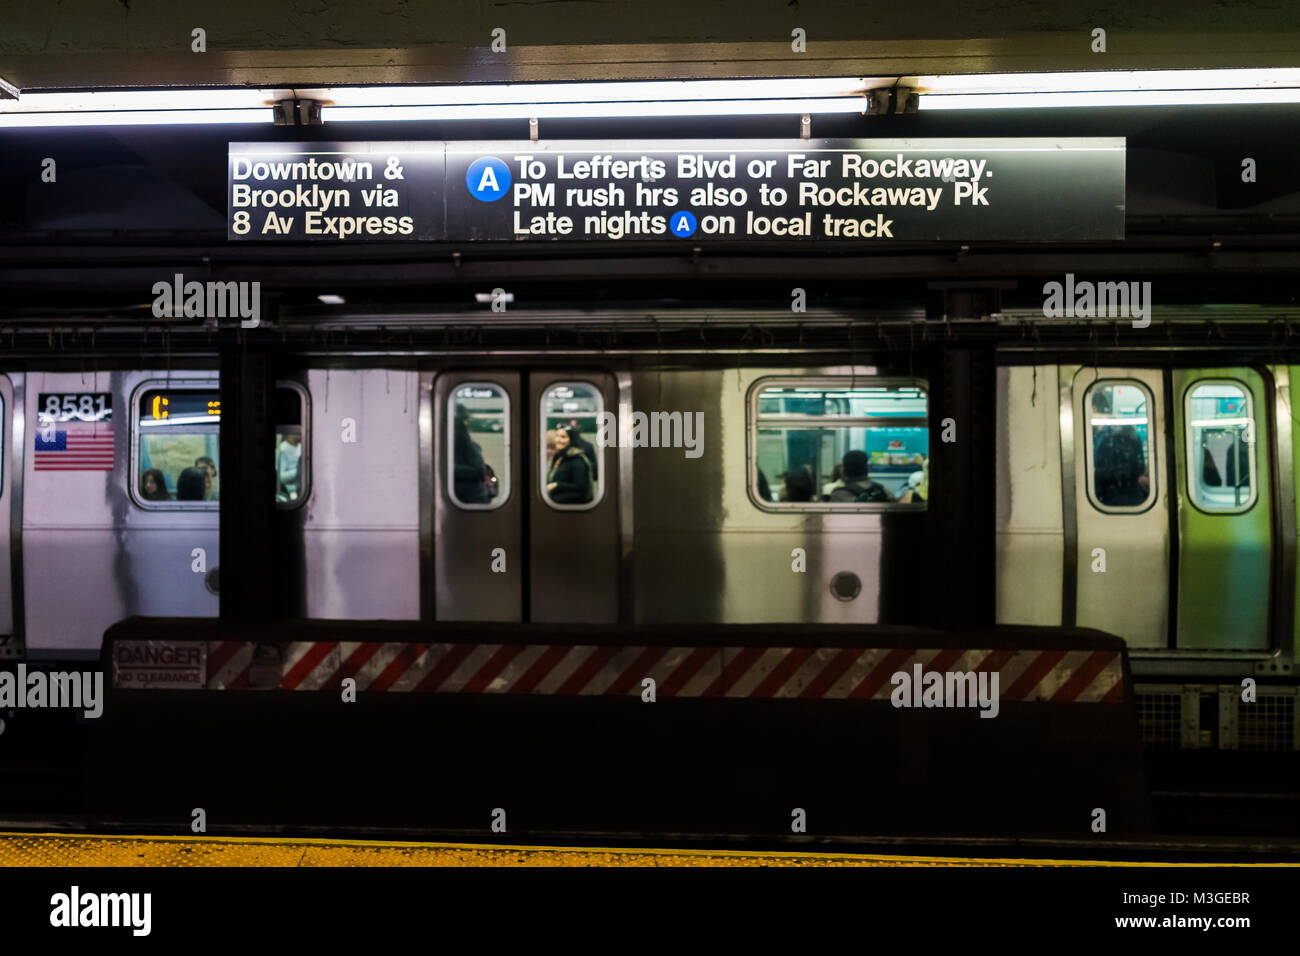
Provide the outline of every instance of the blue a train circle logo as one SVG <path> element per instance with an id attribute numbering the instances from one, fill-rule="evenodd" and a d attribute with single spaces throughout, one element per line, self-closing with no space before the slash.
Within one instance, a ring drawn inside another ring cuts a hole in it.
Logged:
<path id="1" fill-rule="evenodd" d="M 696 217 L 690 212 L 682 210 L 673 214 L 670 219 L 670 228 L 673 235 L 680 238 L 687 238 L 693 235 L 697 227 Z"/>
<path id="2" fill-rule="evenodd" d="M 506 195 L 511 183 L 510 171 L 504 162 L 494 157 L 484 157 L 476 160 L 469 166 L 466 175 L 466 184 L 472 196 L 480 201 L 489 202 L 495 201 Z"/>

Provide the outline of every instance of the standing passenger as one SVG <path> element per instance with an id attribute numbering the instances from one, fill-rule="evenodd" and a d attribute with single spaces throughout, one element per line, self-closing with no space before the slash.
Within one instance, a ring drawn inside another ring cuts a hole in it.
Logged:
<path id="1" fill-rule="evenodd" d="M 578 504 L 592 502 L 594 495 L 593 469 L 578 443 L 581 439 L 579 429 L 575 427 L 559 430 L 556 437 L 556 452 L 551 460 L 547 478 L 547 489 L 553 502 L 561 504 Z"/>
<path id="2" fill-rule="evenodd" d="M 300 490 L 301 435 L 292 433 L 284 436 L 277 450 L 277 459 L 276 463 L 277 479 L 282 494 L 286 496 L 283 500 L 294 501 L 298 498 Z"/>
<path id="3" fill-rule="evenodd" d="M 487 504 L 490 500 L 486 467 L 480 446 L 471 439 L 468 427 L 469 412 L 463 404 L 456 404 L 453 437 L 453 488 L 456 500 L 464 504 Z"/>

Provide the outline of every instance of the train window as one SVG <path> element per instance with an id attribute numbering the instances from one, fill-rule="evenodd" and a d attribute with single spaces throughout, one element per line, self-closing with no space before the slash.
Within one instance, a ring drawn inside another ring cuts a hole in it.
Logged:
<path id="1" fill-rule="evenodd" d="M 596 446 L 600 416 L 604 412 L 603 395 L 594 384 L 582 382 L 567 382 L 551 385 L 541 396 L 541 432 L 545 439 L 545 445 L 539 445 L 542 457 L 540 471 L 542 496 L 550 506 L 559 510 L 585 510 L 593 507 L 603 498 L 604 478 L 601 472 L 600 449 Z"/>
<path id="2" fill-rule="evenodd" d="M 1089 449 L 1088 488 L 1094 506 L 1106 513 L 1133 513 L 1146 510 L 1156 498 L 1156 470 L 1152 465 L 1154 454 L 1150 439 L 1150 394 L 1144 386 L 1134 381 L 1098 381 L 1089 386 L 1084 398 L 1087 410 L 1090 435 Z"/>
<path id="3" fill-rule="evenodd" d="M 449 398 L 447 409 L 450 446 L 448 484 L 450 498 L 458 507 L 468 510 L 490 510 L 501 506 L 509 497 L 509 396 L 503 387 L 492 383 L 466 383 L 456 387 Z"/>
<path id="4" fill-rule="evenodd" d="M 307 403 L 306 390 L 296 383 L 278 382 L 274 393 L 273 420 L 275 424 L 275 494 L 277 506 L 283 509 L 293 508 L 305 501 L 309 490 L 309 470 L 310 454 L 305 424 Z"/>
<path id="5" fill-rule="evenodd" d="M 858 510 L 871 505 L 920 505 L 929 499 L 928 393 L 916 384 L 854 379 L 760 384 L 751 395 L 751 495 L 765 508 Z"/>
<path id="6" fill-rule="evenodd" d="M 144 507 L 167 507 L 213 511 L 218 508 L 220 474 L 219 465 L 220 398 L 217 389 L 150 388 L 141 393 L 135 412 L 135 498 Z"/>
<path id="7" fill-rule="evenodd" d="M 1191 499 L 1196 506 L 1205 512 L 1240 513 L 1250 509 L 1256 498 L 1253 409 L 1249 390 L 1239 383 L 1228 381 L 1199 382 L 1188 389 L 1185 402 L 1188 486 Z"/>

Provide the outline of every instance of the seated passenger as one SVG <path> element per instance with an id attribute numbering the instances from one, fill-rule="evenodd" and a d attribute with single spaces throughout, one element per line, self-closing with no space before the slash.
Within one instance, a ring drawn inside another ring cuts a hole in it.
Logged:
<path id="1" fill-rule="evenodd" d="M 217 500 L 218 496 L 217 469 L 215 461 L 211 457 L 203 456 L 195 460 L 195 467 L 206 471 L 208 477 L 205 484 L 204 500 Z"/>
<path id="2" fill-rule="evenodd" d="M 170 501 L 170 495 L 166 488 L 165 477 L 159 469 L 152 468 L 145 471 L 141 477 L 141 497 L 147 501 Z"/>
<path id="3" fill-rule="evenodd" d="M 763 471 L 759 468 L 757 481 L 759 496 L 764 502 L 768 502 L 772 501 L 770 487 Z"/>
<path id="4" fill-rule="evenodd" d="M 895 502 L 896 498 L 882 486 L 869 479 L 869 459 L 865 452 L 854 450 L 845 454 L 843 461 L 845 484 L 831 493 L 829 500 L 835 502 Z"/>
<path id="5" fill-rule="evenodd" d="M 575 427 L 559 430 L 556 436 L 556 451 L 551 460 L 547 478 L 547 490 L 552 501 L 559 504 L 578 504 L 591 502 L 594 497 L 595 484 L 593 478 L 594 471 L 579 443 L 581 438 L 579 429 Z"/>
<path id="6" fill-rule="evenodd" d="M 782 500 L 789 502 L 807 502 L 813 500 L 813 480 L 810 470 L 806 464 L 798 471 L 786 473 L 784 477 L 784 486 L 781 493 Z"/>
<path id="7" fill-rule="evenodd" d="M 205 499 L 211 479 L 206 470 L 201 468 L 191 467 L 183 470 L 178 477 L 176 483 L 176 495 L 178 501 L 201 501 Z"/>

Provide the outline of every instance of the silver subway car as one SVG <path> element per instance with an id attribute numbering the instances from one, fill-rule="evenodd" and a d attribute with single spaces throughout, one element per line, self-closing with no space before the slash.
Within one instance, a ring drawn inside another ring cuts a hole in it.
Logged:
<path id="1" fill-rule="evenodd" d="M 898 535 L 918 534 L 928 495 L 928 397 L 923 380 L 879 377 L 871 367 L 685 368 L 519 367 L 308 369 L 277 385 L 274 406 L 276 500 L 301 556 L 297 611 L 310 618 L 530 622 L 881 622 L 889 519 L 903 519 Z M 0 558 L 0 620 L 7 654 L 56 657 L 96 654 L 106 627 L 130 615 L 200 617 L 218 614 L 221 402 L 217 372 L 136 370 L 91 373 L 26 371 L 0 378 L 5 448 L 0 474 L 0 521 L 10 522 L 12 548 Z"/>

